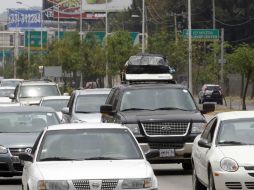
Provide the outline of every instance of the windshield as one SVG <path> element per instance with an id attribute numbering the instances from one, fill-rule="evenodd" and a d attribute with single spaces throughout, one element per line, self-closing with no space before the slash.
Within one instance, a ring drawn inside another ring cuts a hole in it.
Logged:
<path id="1" fill-rule="evenodd" d="M 157 88 L 151 88 L 147 89 L 142 89 L 125 91 L 123 95 L 120 107 L 120 111 L 128 110 L 133 109 L 146 109 L 150 110 L 165 109 L 172 109 L 191 110 L 195 110 L 197 109 L 192 97 L 188 91 L 184 89 L 179 89 L 173 88 L 175 89 Z"/>
<path id="2" fill-rule="evenodd" d="M 254 145 L 254 137 L 253 139 L 254 131 L 254 119 L 241 119 L 239 120 L 233 120 L 227 121 L 222 122 L 220 127 L 217 139 L 218 144 L 221 145 L 246 145 L 244 144 Z"/>
<path id="3" fill-rule="evenodd" d="M 43 161 L 66 160 L 105 160 L 136 159 L 141 159 L 142 155 L 134 138 L 131 136 L 129 131 L 125 129 L 76 129 L 74 130 L 48 131 L 44 137 L 38 154 L 37 161 Z"/>
<path id="4" fill-rule="evenodd" d="M 221 90 L 220 86 L 208 86 L 207 85 L 206 90 Z"/>
<path id="5" fill-rule="evenodd" d="M 28 112 L 24 112 L 16 113 L 10 112 L 12 113 L 1 113 L 0 116 L 0 133 L 26 133 L 37 132 L 41 131 L 45 127 L 50 125 L 59 124 L 59 122 L 55 113 L 45 112 L 32 112 L 34 113 Z"/>
<path id="6" fill-rule="evenodd" d="M 166 59 L 162 57 L 158 56 L 150 56 L 146 55 L 144 56 L 131 56 L 128 61 L 128 65 L 161 65 L 168 66 L 168 63 Z"/>
<path id="7" fill-rule="evenodd" d="M 15 87 L 22 81 L 18 80 L 5 80 L 7 81 L 3 80 L 1 82 L 1 86 L 10 86 Z"/>
<path id="8" fill-rule="evenodd" d="M 56 111 L 60 111 L 63 109 L 61 108 L 67 107 L 67 106 L 69 99 L 55 99 L 53 100 L 43 100 L 41 104 L 41 106 L 51 107 L 52 108 Z"/>
<path id="9" fill-rule="evenodd" d="M 9 97 L 10 95 L 10 94 L 14 93 L 14 89 L 0 89 L 0 97 Z"/>
<path id="10" fill-rule="evenodd" d="M 57 96 L 61 94 L 59 92 L 56 85 L 30 85 L 28 86 L 21 86 L 20 93 L 20 98 L 30 98 L 35 97 L 52 96 Z"/>
<path id="11" fill-rule="evenodd" d="M 105 104 L 106 99 L 108 95 L 109 94 L 93 94 L 89 95 L 80 95 L 77 97 L 76 106 L 75 112 L 86 113 L 99 113 L 100 111 L 100 106 L 104 104 Z"/>

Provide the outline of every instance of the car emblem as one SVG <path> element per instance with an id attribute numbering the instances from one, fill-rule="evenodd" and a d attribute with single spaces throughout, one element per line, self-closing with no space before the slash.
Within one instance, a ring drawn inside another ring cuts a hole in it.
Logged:
<path id="1" fill-rule="evenodd" d="M 165 126 L 160 128 L 162 129 L 160 130 L 166 131 L 170 131 L 171 129 L 171 127 Z"/>
<path id="2" fill-rule="evenodd" d="M 93 190 L 94 189 L 98 189 L 100 186 L 99 182 L 93 182 L 92 185 Z"/>
<path id="3" fill-rule="evenodd" d="M 31 153 L 32 149 L 30 148 L 26 148 L 25 151 L 27 153 Z"/>

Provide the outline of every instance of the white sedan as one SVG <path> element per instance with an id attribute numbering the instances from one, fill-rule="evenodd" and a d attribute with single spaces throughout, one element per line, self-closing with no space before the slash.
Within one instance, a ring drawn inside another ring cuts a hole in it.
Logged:
<path id="1" fill-rule="evenodd" d="M 25 162 L 22 178 L 22 188 L 25 190 L 78 190 L 84 189 L 89 190 L 107 190 L 134 189 L 157 190 L 157 180 L 151 166 L 145 157 L 135 138 L 130 130 L 118 124 L 88 123 L 80 124 L 66 124 L 51 126 L 44 130 L 38 138 L 31 153 L 24 153 L 19 155 L 19 158 Z M 146 154 L 146 157 L 158 156 L 158 151 L 152 151 Z"/>
<path id="2" fill-rule="evenodd" d="M 196 137 L 192 151 L 193 175 L 192 177 L 193 181 L 193 189 L 196 190 L 207 189 L 212 190 L 241 189 L 254 189 L 254 115 L 254 111 L 236 111 L 230 112 L 220 113 L 213 117 L 206 126 L 202 134 Z"/>

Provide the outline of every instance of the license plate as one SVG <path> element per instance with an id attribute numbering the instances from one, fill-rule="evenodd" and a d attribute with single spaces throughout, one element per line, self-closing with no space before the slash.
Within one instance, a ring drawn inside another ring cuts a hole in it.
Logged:
<path id="1" fill-rule="evenodd" d="M 160 157 L 174 157 L 175 155 L 175 150 L 173 149 L 160 149 Z"/>

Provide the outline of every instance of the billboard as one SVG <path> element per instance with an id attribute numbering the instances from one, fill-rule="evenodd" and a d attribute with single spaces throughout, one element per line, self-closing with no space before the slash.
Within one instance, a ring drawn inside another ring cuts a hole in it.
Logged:
<path id="1" fill-rule="evenodd" d="M 132 3 L 132 0 L 43 0 L 43 10 L 46 10 L 44 15 L 44 19 L 47 20 L 58 19 L 76 19 L 80 18 L 80 11 L 82 11 L 82 17 L 84 19 L 97 19 L 104 18 L 105 16 L 106 9 L 110 12 L 117 12 L 122 11 L 130 7 Z M 80 8 L 81 4 L 82 6 L 82 10 Z"/>
<path id="2" fill-rule="evenodd" d="M 40 28 L 42 19 L 41 18 L 41 11 L 39 10 L 20 9 L 9 9 L 8 14 L 8 22 L 7 24 L 9 29 L 33 29 Z"/>

